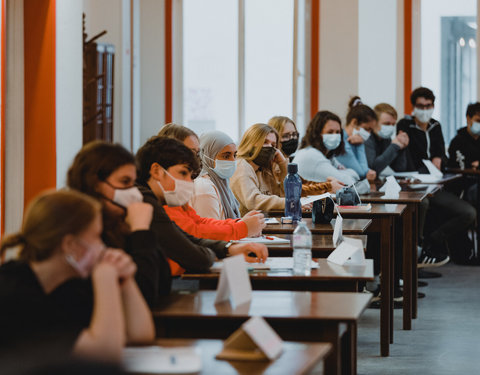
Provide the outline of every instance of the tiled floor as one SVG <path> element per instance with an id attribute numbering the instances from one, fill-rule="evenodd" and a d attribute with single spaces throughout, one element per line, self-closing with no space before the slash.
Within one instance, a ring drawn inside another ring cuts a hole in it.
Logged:
<path id="1" fill-rule="evenodd" d="M 413 331 L 402 331 L 402 310 L 395 310 L 395 322 L 394 343 L 390 349 L 390 358 L 379 357 L 379 310 L 368 309 L 364 314 L 359 325 L 358 338 L 358 374 L 368 375 L 373 374 L 438 374 L 480 374 L 480 267 L 460 266 L 449 264 L 434 270 L 443 274 L 442 278 L 425 280 L 430 285 L 418 289 L 428 295 L 419 301 L 418 319 L 413 321 Z"/>

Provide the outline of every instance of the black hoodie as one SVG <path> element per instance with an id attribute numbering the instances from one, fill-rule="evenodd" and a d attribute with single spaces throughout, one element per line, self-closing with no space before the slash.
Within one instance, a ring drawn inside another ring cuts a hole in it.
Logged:
<path id="1" fill-rule="evenodd" d="M 480 161 L 480 136 L 476 141 L 471 135 L 465 127 L 458 130 L 457 135 L 453 139 L 450 144 L 449 149 L 449 161 L 448 163 L 449 167 L 456 168 L 460 167 L 457 158 L 457 150 L 464 156 L 464 168 L 471 168 L 472 162 L 476 161 Z"/>

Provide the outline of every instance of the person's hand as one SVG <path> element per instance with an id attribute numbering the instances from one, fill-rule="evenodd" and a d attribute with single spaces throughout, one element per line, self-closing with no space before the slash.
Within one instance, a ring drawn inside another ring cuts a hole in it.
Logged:
<path id="1" fill-rule="evenodd" d="M 266 227 L 264 215 L 260 212 L 256 211 L 250 211 L 241 219 L 247 226 L 248 233 L 248 237 L 257 237 L 261 235 L 262 229 Z"/>
<path id="2" fill-rule="evenodd" d="M 330 182 L 332 187 L 331 186 L 330 192 L 336 192 L 345 186 L 345 184 L 337 179 L 333 177 L 327 177 L 327 182 Z"/>
<path id="3" fill-rule="evenodd" d="M 363 138 L 358 134 L 354 134 L 350 136 L 347 139 L 348 142 L 353 145 L 363 144 L 364 142 Z"/>
<path id="4" fill-rule="evenodd" d="M 442 161 L 440 157 L 434 157 L 432 160 L 432 162 L 437 169 L 441 170 L 441 167 Z"/>
<path id="5" fill-rule="evenodd" d="M 281 164 L 286 162 L 286 159 L 282 152 L 278 149 L 276 149 L 276 152 L 274 156 L 273 161 L 278 164 Z"/>
<path id="6" fill-rule="evenodd" d="M 105 263 L 110 265 L 114 267 L 120 280 L 124 281 L 128 279 L 133 278 L 137 270 L 137 266 L 130 256 L 122 250 L 116 249 L 108 248 L 105 252 L 102 259 L 101 259 L 100 263 Z"/>
<path id="7" fill-rule="evenodd" d="M 257 243 L 237 243 L 239 244 L 234 244 L 230 246 L 228 250 L 230 255 L 234 255 L 243 254 L 247 262 L 265 262 L 268 257 L 268 251 L 267 247 L 263 244 Z M 249 256 L 250 253 L 255 253 L 256 257 Z"/>
<path id="8" fill-rule="evenodd" d="M 409 142 L 409 138 L 406 132 L 400 131 L 398 135 L 392 140 L 392 143 L 396 144 L 401 148 L 399 149 L 403 149 L 408 146 Z"/>
<path id="9" fill-rule="evenodd" d="M 306 211 L 308 212 L 312 210 L 313 208 L 313 202 L 309 202 L 311 203 L 308 203 L 302 206 L 302 211 Z"/>
<path id="10" fill-rule="evenodd" d="M 367 173 L 366 176 L 367 180 L 369 181 L 373 181 L 375 180 L 377 175 L 375 171 L 370 169 Z"/>
<path id="11" fill-rule="evenodd" d="M 475 161 L 471 163 L 472 168 L 477 169 L 479 166 L 480 162 L 479 161 Z"/>
<path id="12" fill-rule="evenodd" d="M 131 204 L 127 208 L 127 215 L 125 220 L 128 225 L 129 224 L 131 232 L 142 230 L 149 230 L 150 226 L 153 216 L 153 206 L 147 203 L 141 202 L 136 202 Z"/>

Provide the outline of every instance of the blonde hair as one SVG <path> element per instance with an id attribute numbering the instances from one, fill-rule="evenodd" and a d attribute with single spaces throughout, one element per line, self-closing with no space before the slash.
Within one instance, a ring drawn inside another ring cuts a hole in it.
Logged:
<path id="1" fill-rule="evenodd" d="M 279 138 L 278 132 L 272 127 L 266 124 L 261 123 L 257 123 L 248 128 L 243 136 L 241 141 L 238 147 L 238 152 L 237 157 L 242 158 L 248 161 L 251 161 L 257 157 L 261 150 L 268 134 L 274 133 L 276 137 L 275 147 L 278 148 Z"/>
<path id="2" fill-rule="evenodd" d="M 379 118 L 380 118 L 381 113 L 386 113 L 390 115 L 396 119 L 398 118 L 397 112 L 394 107 L 387 103 L 378 103 L 374 108 L 374 110 Z"/>
<path id="3" fill-rule="evenodd" d="M 173 138 L 178 140 L 183 143 L 187 137 L 192 136 L 199 139 L 196 133 L 191 130 L 185 126 L 174 123 L 169 123 L 164 125 L 161 129 L 158 134 L 159 137 L 164 137 Z"/>
<path id="4" fill-rule="evenodd" d="M 285 116 L 274 116 L 268 121 L 268 125 L 276 129 L 280 137 L 281 137 L 284 131 L 285 126 L 288 122 L 292 123 L 295 128 L 296 131 L 298 131 L 296 125 L 293 121 L 293 120 Z"/>
<path id="5" fill-rule="evenodd" d="M 85 194 L 72 190 L 49 191 L 38 196 L 31 202 L 26 211 L 24 221 L 20 232 L 6 236 L 0 245 L 0 258 L 9 247 L 21 246 L 20 253 L 20 259 L 26 261 L 42 261 L 50 258 L 61 243 L 65 235 L 70 234 L 76 235 L 87 229 L 96 216 L 100 214 L 101 207 L 100 203 Z"/>

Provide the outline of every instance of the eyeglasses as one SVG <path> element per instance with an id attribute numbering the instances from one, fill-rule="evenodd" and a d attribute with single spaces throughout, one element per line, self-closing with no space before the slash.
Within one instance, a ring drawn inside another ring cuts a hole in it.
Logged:
<path id="1" fill-rule="evenodd" d="M 415 107 L 421 110 L 430 109 L 434 107 L 434 104 L 432 103 L 428 103 L 430 104 L 415 104 Z"/>
<path id="2" fill-rule="evenodd" d="M 282 135 L 281 140 L 283 141 L 287 141 L 293 139 L 298 139 L 299 133 L 297 132 L 293 132 L 289 133 L 286 133 Z"/>

